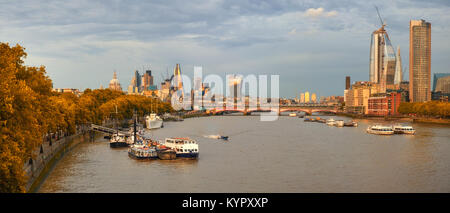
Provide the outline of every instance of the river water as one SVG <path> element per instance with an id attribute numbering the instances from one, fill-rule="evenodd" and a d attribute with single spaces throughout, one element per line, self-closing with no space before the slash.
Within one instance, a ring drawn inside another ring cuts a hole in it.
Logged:
<path id="1" fill-rule="evenodd" d="M 362 120 L 354 120 L 359 123 L 359 127 L 331 127 L 321 123 L 304 122 L 302 118 L 282 116 L 275 122 L 261 122 L 259 116 L 217 116 L 213 117 L 190 118 L 182 122 L 165 122 L 163 128 L 148 133 L 156 139 L 163 139 L 167 137 L 191 137 L 199 143 L 200 156 L 198 160 L 182 160 L 164 161 L 160 160 L 144 161 L 135 160 L 128 157 L 126 149 L 111 149 L 107 140 L 102 138 L 94 142 L 86 142 L 78 145 L 60 161 L 42 184 L 38 192 L 450 192 L 450 127 L 427 124 L 412 124 L 417 130 L 416 136 L 404 135 L 381 136 L 367 134 L 365 129 L 376 121 Z M 204 135 L 221 134 L 230 136 L 229 141 L 205 138 Z M 349 119 L 333 116 L 334 119 Z"/>

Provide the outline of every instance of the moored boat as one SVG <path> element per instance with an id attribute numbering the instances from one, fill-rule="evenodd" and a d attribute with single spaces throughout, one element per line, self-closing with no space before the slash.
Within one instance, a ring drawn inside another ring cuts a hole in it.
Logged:
<path id="1" fill-rule="evenodd" d="M 128 155 L 133 158 L 138 159 L 154 159 L 158 158 L 158 154 L 155 146 L 149 146 L 142 143 L 138 144 L 133 144 L 128 150 Z"/>
<path id="2" fill-rule="evenodd" d="M 395 134 L 415 134 L 416 130 L 411 126 L 394 125 L 393 128 Z"/>
<path id="3" fill-rule="evenodd" d="M 162 149 L 157 149 L 157 154 L 159 159 L 164 160 L 171 160 L 176 159 L 177 155 L 176 157 L 176 152 L 174 150 L 166 148 Z"/>
<path id="4" fill-rule="evenodd" d="M 336 124 L 334 119 L 333 118 L 329 118 L 331 119 L 326 120 L 326 124 L 330 126 L 334 126 Z"/>
<path id="5" fill-rule="evenodd" d="M 346 122 L 345 121 L 344 126 L 349 127 L 356 127 L 359 125 L 357 123 L 353 121 L 348 121 L 350 122 Z"/>
<path id="6" fill-rule="evenodd" d="M 146 116 L 145 121 L 146 119 L 146 128 L 149 129 L 153 129 L 162 128 L 163 126 L 163 119 L 162 119 L 155 113 L 151 113 L 151 114 Z"/>
<path id="7" fill-rule="evenodd" d="M 111 148 L 126 147 L 129 145 L 127 142 L 125 135 L 121 133 L 116 133 L 112 135 L 111 134 L 110 145 Z"/>
<path id="8" fill-rule="evenodd" d="M 198 158 L 199 154 L 199 147 L 198 143 L 194 140 L 187 138 L 166 138 L 163 144 L 165 146 L 169 148 L 174 150 L 176 153 L 176 157 L 189 158 Z"/>
<path id="9" fill-rule="evenodd" d="M 375 126 L 370 126 L 367 128 L 367 132 L 371 134 L 384 135 L 390 135 L 394 134 L 394 132 L 392 126 L 374 125 Z"/>
<path id="10" fill-rule="evenodd" d="M 344 121 L 342 120 L 336 120 L 335 122 L 335 126 L 339 127 L 343 127 L 344 125 Z"/>
<path id="11" fill-rule="evenodd" d="M 291 113 L 290 112 L 289 117 L 296 117 L 298 115 L 295 113 Z"/>

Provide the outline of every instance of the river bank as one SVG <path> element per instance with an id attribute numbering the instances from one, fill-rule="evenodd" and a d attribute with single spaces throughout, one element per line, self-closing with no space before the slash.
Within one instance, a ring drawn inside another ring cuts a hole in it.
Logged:
<path id="1" fill-rule="evenodd" d="M 392 121 L 405 122 L 422 123 L 441 124 L 446 125 L 450 125 L 450 119 L 440 118 L 436 118 L 416 117 L 401 116 L 391 117 L 371 116 L 357 114 L 343 113 L 337 113 L 336 115 L 353 118 L 360 119 L 375 120 Z"/>

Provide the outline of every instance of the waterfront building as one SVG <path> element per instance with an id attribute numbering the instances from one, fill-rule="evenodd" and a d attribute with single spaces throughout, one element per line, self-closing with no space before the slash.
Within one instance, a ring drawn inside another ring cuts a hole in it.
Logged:
<path id="1" fill-rule="evenodd" d="M 305 95 L 306 94 L 302 93 L 300 95 L 300 103 L 304 103 L 305 101 Z"/>
<path id="2" fill-rule="evenodd" d="M 346 94 L 345 101 L 346 111 L 350 113 L 365 114 L 369 113 L 368 112 L 368 100 L 370 96 L 377 94 L 382 94 L 380 84 L 375 83 L 371 82 L 359 81 L 353 84 Z"/>
<path id="3" fill-rule="evenodd" d="M 113 77 L 114 78 L 110 81 L 109 86 L 108 88 L 112 90 L 118 91 L 122 91 L 122 88 L 118 79 L 117 80 L 117 76 L 116 72 L 114 72 Z"/>
<path id="4" fill-rule="evenodd" d="M 369 115 L 376 116 L 394 116 L 399 114 L 398 111 L 401 101 L 401 93 L 392 92 L 382 96 L 377 96 L 369 97 L 368 102 L 367 114 Z"/>
<path id="5" fill-rule="evenodd" d="M 431 100 L 431 23 L 427 22 L 424 20 L 410 20 L 410 36 L 409 69 L 409 87 L 410 85 L 409 94 L 410 102 L 422 102 Z"/>
<path id="6" fill-rule="evenodd" d="M 396 64 L 396 56 L 390 40 L 386 30 L 384 29 L 385 25 L 383 23 L 383 26 L 377 30 L 373 32 L 371 37 L 370 56 L 370 70 L 369 74 L 370 82 L 380 84 L 380 88 L 382 93 L 384 93 L 389 85 L 393 85 L 394 83 Z"/>

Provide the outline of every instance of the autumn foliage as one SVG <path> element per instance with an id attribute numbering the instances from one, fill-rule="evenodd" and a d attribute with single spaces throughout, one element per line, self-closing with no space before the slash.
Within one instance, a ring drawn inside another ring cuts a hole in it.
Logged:
<path id="1" fill-rule="evenodd" d="M 399 107 L 399 112 L 403 114 L 412 114 L 420 116 L 432 117 L 449 118 L 450 116 L 450 103 L 448 102 L 433 101 L 429 101 L 427 102 L 420 102 L 416 103 L 402 102 Z"/>
<path id="2" fill-rule="evenodd" d="M 41 145 L 46 134 L 61 131 L 69 135 L 76 133 L 77 126 L 92 123 L 101 124 L 103 120 L 109 118 L 117 105 L 118 113 L 117 118 L 131 118 L 135 108 L 141 116 L 153 110 L 160 113 L 173 111 L 169 103 L 163 103 L 158 100 L 142 96 L 126 95 L 122 92 L 108 90 L 94 90 L 86 89 L 83 94 L 79 97 L 71 93 L 60 93 L 52 92 L 52 82 L 46 74 L 44 66 L 38 67 L 25 66 L 23 60 L 27 55 L 22 47 L 18 45 L 11 47 L 6 43 L 0 43 L 0 192 L 25 192 L 25 184 L 27 180 L 23 168 L 25 162 L 32 157 L 32 151 Z"/>

